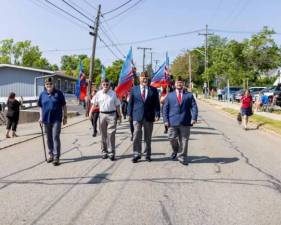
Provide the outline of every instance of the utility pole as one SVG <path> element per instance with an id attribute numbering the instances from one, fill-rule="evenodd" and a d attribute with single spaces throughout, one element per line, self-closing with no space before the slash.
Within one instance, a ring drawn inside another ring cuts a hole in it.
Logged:
<path id="1" fill-rule="evenodd" d="M 151 52 L 152 48 L 140 47 L 136 48 L 139 50 L 143 50 L 143 73 L 145 70 L 145 55 L 147 50 L 150 50 Z"/>
<path id="2" fill-rule="evenodd" d="M 156 62 L 155 63 L 155 71 L 157 71 L 158 67 L 158 63 L 161 61 L 157 59 L 152 61 Z"/>
<path id="3" fill-rule="evenodd" d="M 192 89 L 192 64 L 191 61 L 192 63 L 191 53 L 190 51 L 189 54 L 189 82 L 190 92 Z"/>
<path id="4" fill-rule="evenodd" d="M 213 35 L 215 34 L 213 33 L 209 33 L 208 30 L 208 25 L 206 25 L 205 32 L 206 33 L 199 33 L 199 35 L 204 35 L 205 37 L 205 67 L 204 71 L 206 74 L 206 72 L 208 68 L 208 36 Z M 207 88 L 209 94 L 209 76 L 207 76 Z"/>
<path id="5" fill-rule="evenodd" d="M 94 36 L 93 37 L 93 41 L 92 52 L 90 64 L 89 76 L 89 80 L 88 91 L 89 95 L 91 95 L 91 91 L 92 83 L 94 79 L 94 72 L 95 60 L 96 44 L 98 36 L 98 31 L 100 18 L 101 12 L 101 5 L 99 5 L 97 15 L 95 21 L 95 26 L 93 27 L 89 27 L 91 28 L 95 31 L 91 32 L 90 31 L 90 35 Z"/>

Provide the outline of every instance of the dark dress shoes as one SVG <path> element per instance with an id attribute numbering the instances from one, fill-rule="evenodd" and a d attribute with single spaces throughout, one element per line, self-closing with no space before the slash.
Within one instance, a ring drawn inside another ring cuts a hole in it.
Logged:
<path id="1" fill-rule="evenodd" d="M 107 159 L 108 157 L 108 155 L 107 154 L 103 154 L 102 157 L 102 159 Z"/>
<path id="2" fill-rule="evenodd" d="M 132 160 L 133 163 L 137 163 L 139 159 L 140 161 L 141 157 L 142 156 L 134 156 Z"/>
<path id="3" fill-rule="evenodd" d="M 175 160 L 177 157 L 177 153 L 175 152 L 173 152 L 170 157 L 171 160 Z"/>
<path id="4" fill-rule="evenodd" d="M 109 155 L 109 159 L 112 161 L 116 160 L 115 159 L 115 155 L 111 155 L 110 157 Z"/>
<path id="5" fill-rule="evenodd" d="M 56 158 L 53 160 L 53 165 L 55 166 L 59 166 L 60 164 L 59 160 L 60 159 Z"/>
<path id="6" fill-rule="evenodd" d="M 47 163 L 50 163 L 54 161 L 54 158 L 53 157 L 49 157 L 47 160 Z"/>
<path id="7" fill-rule="evenodd" d="M 151 161 L 151 156 L 146 156 L 146 161 L 151 162 L 152 160 Z"/>

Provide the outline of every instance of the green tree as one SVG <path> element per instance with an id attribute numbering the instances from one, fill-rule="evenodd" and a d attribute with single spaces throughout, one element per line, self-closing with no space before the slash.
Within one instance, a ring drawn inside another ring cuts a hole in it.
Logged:
<path id="1" fill-rule="evenodd" d="M 58 69 L 57 65 L 51 65 L 46 58 L 42 57 L 42 53 L 39 48 L 38 46 L 33 46 L 31 42 L 32 41 L 20 41 L 15 43 L 13 39 L 5 39 L 0 42 L 0 63 L 14 64 L 17 65 L 37 68 L 49 70 Z"/>
<path id="2" fill-rule="evenodd" d="M 123 60 L 117 60 L 112 63 L 112 66 L 107 67 L 106 70 L 106 77 L 116 86 L 118 83 L 119 75 L 121 71 L 122 67 L 122 66 L 124 62 Z"/>
<path id="3" fill-rule="evenodd" d="M 5 39 L 0 42 L 0 63 L 7 64 L 11 64 L 12 58 L 11 60 L 12 56 L 14 40 L 12 39 Z"/>

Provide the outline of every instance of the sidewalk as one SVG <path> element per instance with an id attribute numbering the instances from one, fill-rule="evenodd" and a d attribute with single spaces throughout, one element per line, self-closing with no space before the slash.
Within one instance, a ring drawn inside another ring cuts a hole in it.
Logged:
<path id="1" fill-rule="evenodd" d="M 206 99 L 202 97 L 198 98 L 202 101 L 208 102 L 209 103 L 213 105 L 215 105 L 219 108 L 229 108 L 240 111 L 240 103 L 233 103 L 224 101 L 220 101 L 213 99 Z M 254 111 L 255 116 L 256 115 L 258 115 L 274 120 L 281 121 L 281 115 L 276 114 L 267 112 L 258 112 Z"/>
<path id="2" fill-rule="evenodd" d="M 0 150 L 7 147 L 33 139 L 38 137 L 41 136 L 41 130 L 38 122 L 35 122 L 31 123 L 27 123 L 19 124 L 17 130 L 17 135 L 20 137 L 12 138 L 8 138 L 8 140 L 5 136 L 6 134 L 6 126 L 0 126 Z M 85 120 L 88 119 L 83 115 L 75 117 L 73 117 L 68 119 L 68 123 L 64 126 L 61 128 L 67 127 Z"/>

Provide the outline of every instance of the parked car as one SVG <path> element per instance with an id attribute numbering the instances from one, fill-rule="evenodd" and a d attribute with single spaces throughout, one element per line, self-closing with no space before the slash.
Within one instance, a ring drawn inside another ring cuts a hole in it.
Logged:
<path id="1" fill-rule="evenodd" d="M 276 86 L 272 87 L 273 88 L 264 92 L 264 95 L 268 96 L 272 96 L 279 95 L 281 92 L 281 83 Z"/>
<path id="2" fill-rule="evenodd" d="M 242 95 L 243 97 L 244 91 L 245 90 L 241 89 L 235 93 L 235 100 L 238 102 L 240 102 Z"/>
<path id="3" fill-rule="evenodd" d="M 281 107 L 281 93 L 279 93 L 276 97 L 276 105 L 280 107 Z"/>
<path id="4" fill-rule="evenodd" d="M 250 87 L 249 90 L 252 96 L 254 102 L 257 98 L 258 98 L 259 94 L 262 90 L 266 88 L 267 87 Z"/>
<path id="5" fill-rule="evenodd" d="M 264 94 L 268 92 L 272 89 L 274 88 L 274 86 L 270 86 L 268 87 L 267 87 L 260 91 L 260 92 Z"/>
<path id="6" fill-rule="evenodd" d="M 229 87 L 229 97 L 228 94 L 228 89 L 226 86 L 223 90 L 224 96 L 225 101 L 226 100 L 234 101 L 235 99 L 235 93 L 243 88 L 239 87 L 235 87 L 231 86 L 233 87 Z"/>

